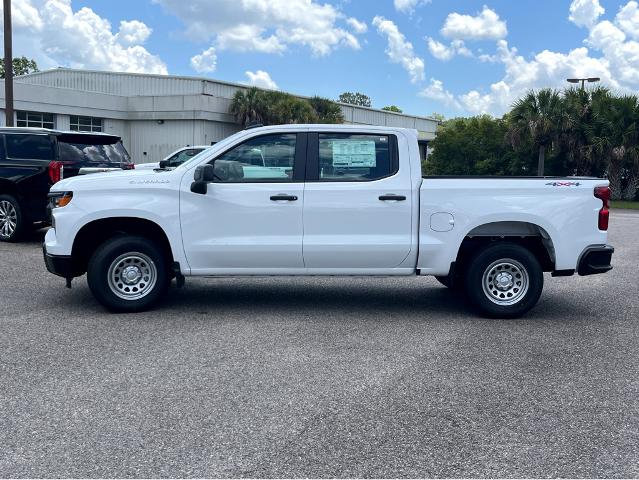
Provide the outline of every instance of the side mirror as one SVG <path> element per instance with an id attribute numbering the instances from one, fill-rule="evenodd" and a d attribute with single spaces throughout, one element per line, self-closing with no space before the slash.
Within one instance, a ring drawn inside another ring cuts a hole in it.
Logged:
<path id="1" fill-rule="evenodd" d="M 167 160 L 163 160 L 159 162 L 159 167 L 160 169 L 164 169 L 168 167 L 169 167 L 169 162 Z"/>
<path id="2" fill-rule="evenodd" d="M 191 192 L 201 194 L 206 194 L 207 192 L 208 183 L 215 181 L 215 174 L 214 165 L 207 164 L 196 167 L 194 174 L 194 180 L 191 186 Z"/>

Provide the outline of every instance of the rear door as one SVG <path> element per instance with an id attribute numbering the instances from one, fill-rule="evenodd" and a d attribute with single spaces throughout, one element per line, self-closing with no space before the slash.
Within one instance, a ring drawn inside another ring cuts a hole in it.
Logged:
<path id="1" fill-rule="evenodd" d="M 302 242 L 303 229 L 304 177 L 306 150 L 306 133 L 274 133 L 253 137 L 219 155 L 213 162 L 217 177 L 216 182 L 209 184 L 206 195 L 194 193 L 189 189 L 193 178 L 192 171 L 185 175 L 181 187 L 180 212 L 184 248 L 192 273 L 206 275 L 229 273 L 239 274 L 284 273 L 288 270 L 303 269 Z M 259 154 L 264 160 L 264 164 L 256 166 L 251 161 Z"/>
<path id="2" fill-rule="evenodd" d="M 400 168 L 397 136 L 365 133 L 310 133 L 304 207 L 304 265 L 310 269 L 350 270 L 367 269 L 391 269 L 399 266 L 411 252 L 412 238 L 412 204 L 410 168 L 407 164 Z"/>

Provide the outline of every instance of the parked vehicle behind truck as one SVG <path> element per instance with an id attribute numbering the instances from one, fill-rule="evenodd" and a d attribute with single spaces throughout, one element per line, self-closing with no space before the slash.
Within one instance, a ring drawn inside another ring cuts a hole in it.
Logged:
<path id="1" fill-rule="evenodd" d="M 0 241 L 18 241 L 26 231 L 35 225 L 42 226 L 48 223 L 47 213 L 48 195 L 51 186 L 62 179 L 84 174 L 117 170 L 126 170 L 134 168 L 128 153 L 117 136 L 99 133 L 66 132 L 55 130 L 32 128 L 17 128 L 5 127 L 0 129 Z"/>
<path id="2" fill-rule="evenodd" d="M 69 281 L 85 273 L 93 295 L 111 311 L 130 312 L 148 309 L 161 300 L 173 277 L 180 287 L 188 276 L 276 275 L 373 275 L 396 276 L 434 275 L 446 286 L 463 291 L 481 314 L 496 317 L 518 317 L 531 309 L 541 296 L 545 271 L 559 276 L 608 272 L 613 248 L 607 245 L 609 187 L 606 180 L 590 178 L 423 178 L 416 131 L 396 128 L 332 125 L 293 125 L 257 128 L 237 133 L 172 171 L 136 171 L 63 180 L 52 187 L 53 227 L 45 237 L 44 252 L 47 269 Z M 274 169 L 262 167 L 258 175 L 244 176 L 244 166 L 251 163 L 238 151 L 254 157 L 256 149 Z"/>

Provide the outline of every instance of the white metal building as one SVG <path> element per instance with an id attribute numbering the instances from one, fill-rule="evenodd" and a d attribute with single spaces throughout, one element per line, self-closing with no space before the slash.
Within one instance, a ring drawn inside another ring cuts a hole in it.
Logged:
<path id="1" fill-rule="evenodd" d="M 242 85 L 202 78 L 77 70 L 60 68 L 14 78 L 14 108 L 16 112 L 16 125 L 86 131 L 101 131 L 121 136 L 135 163 L 159 161 L 177 148 L 188 145 L 207 145 L 227 137 L 240 129 L 228 111 L 233 96 L 237 90 L 248 88 Z M 427 141 L 434 138 L 437 120 L 342 104 L 346 124 L 379 125 L 413 128 L 419 131 L 420 139 Z M 0 125 L 4 125 L 4 84 L 0 79 Z"/>

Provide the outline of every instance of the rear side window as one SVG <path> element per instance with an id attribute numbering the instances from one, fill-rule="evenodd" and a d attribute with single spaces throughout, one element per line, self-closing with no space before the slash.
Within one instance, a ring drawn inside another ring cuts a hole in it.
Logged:
<path id="1" fill-rule="evenodd" d="M 20 159 L 54 160 L 54 156 L 53 143 L 51 138 L 46 135 L 24 135 L 8 134 L 5 137 L 7 154 L 7 158 Z"/>
<path id="2" fill-rule="evenodd" d="M 318 177 L 319 181 L 371 181 L 389 176 L 396 172 L 393 156 L 394 149 L 392 143 L 393 137 L 382 135 L 350 134 L 325 134 L 319 133 L 319 168 Z"/>

